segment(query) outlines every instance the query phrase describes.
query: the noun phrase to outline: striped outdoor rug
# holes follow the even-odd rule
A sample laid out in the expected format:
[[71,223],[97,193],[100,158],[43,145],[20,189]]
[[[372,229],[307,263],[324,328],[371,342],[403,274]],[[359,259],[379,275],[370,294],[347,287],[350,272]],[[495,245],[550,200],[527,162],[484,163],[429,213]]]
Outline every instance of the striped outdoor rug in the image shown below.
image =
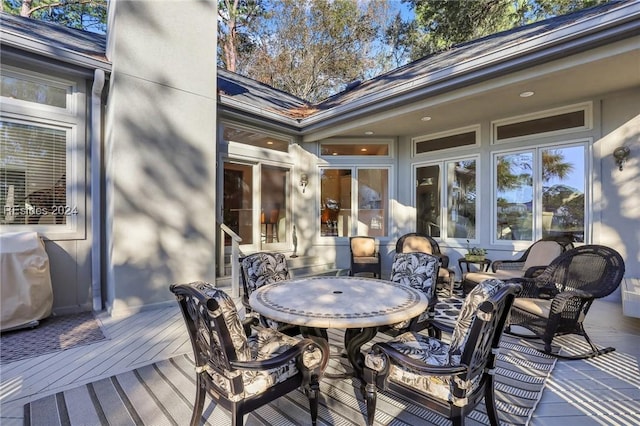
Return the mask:
[[[185,425],[189,423],[195,394],[195,375],[190,354],[160,362],[37,400],[25,406],[25,425],[162,425],[166,424]],[[502,342],[502,350],[498,363],[496,393],[500,419],[506,424],[527,424],[541,396],[545,383],[555,364],[555,359],[535,351],[528,342],[505,335]],[[322,379],[318,425],[364,425],[366,421],[366,408],[359,390],[359,381],[352,379]],[[245,419],[246,425],[301,425],[310,423],[307,399],[302,391],[297,390],[249,414]],[[375,425],[449,425],[447,420],[409,401],[379,393]],[[205,424],[214,426],[230,424],[230,415],[208,399],[204,414]],[[467,419],[468,424],[489,424],[482,404]],[[327,371],[336,373],[342,370],[347,361],[339,357],[332,357]],[[331,345],[341,346],[342,333],[338,330],[330,330]],[[374,341],[386,340],[387,336],[379,334]]]

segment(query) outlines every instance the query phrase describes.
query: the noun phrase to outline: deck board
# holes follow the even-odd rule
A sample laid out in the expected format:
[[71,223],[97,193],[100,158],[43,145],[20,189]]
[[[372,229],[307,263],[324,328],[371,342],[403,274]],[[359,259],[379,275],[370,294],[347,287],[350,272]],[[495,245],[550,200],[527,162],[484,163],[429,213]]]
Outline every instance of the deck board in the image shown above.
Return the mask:
[[[174,407],[170,416],[186,424],[191,415],[186,402],[194,397],[193,381],[188,359],[177,355],[191,354],[191,347],[178,306],[168,306],[120,318],[101,315],[99,319],[105,335],[108,339],[91,344],[8,364],[2,366],[0,424],[10,426],[23,424],[23,404],[66,390],[65,397],[74,398],[75,387],[117,375],[121,383],[127,383],[122,391],[134,404],[143,418],[145,401],[136,401],[136,379],[130,371],[145,365],[175,357],[175,367],[162,372],[185,399]],[[531,421],[531,425],[613,424],[617,425],[640,424],[640,319],[622,316],[620,302],[596,301],[586,321],[586,327],[593,340],[600,345],[612,345],[618,349],[611,354],[589,360],[571,361],[558,361],[545,390]],[[355,405],[362,404],[349,381],[331,381],[322,385],[318,424],[331,425],[346,425],[363,424],[362,413],[332,410],[333,399],[356,399]],[[413,424],[429,412],[413,413],[405,411],[401,403],[381,395],[376,418],[382,424]],[[304,421],[308,417],[307,399],[288,396],[280,402],[288,410],[292,419]],[[219,407],[209,408],[209,425],[229,421],[228,413]],[[269,424],[269,409],[265,409],[248,418],[247,424]],[[70,417],[85,415],[94,417],[89,406],[86,413],[68,413]],[[339,332],[329,330],[331,340],[339,338]],[[100,386],[114,386],[107,381],[100,382]],[[162,389],[158,389],[158,397],[162,398]],[[46,403],[56,403],[48,398]]]

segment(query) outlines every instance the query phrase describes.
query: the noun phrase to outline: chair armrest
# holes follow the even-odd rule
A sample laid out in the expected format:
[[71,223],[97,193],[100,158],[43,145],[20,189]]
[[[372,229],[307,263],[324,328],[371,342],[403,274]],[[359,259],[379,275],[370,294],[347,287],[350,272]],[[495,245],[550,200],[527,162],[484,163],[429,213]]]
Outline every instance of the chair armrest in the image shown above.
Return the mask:
[[374,350],[384,354],[389,358],[393,358],[400,364],[414,371],[432,375],[449,375],[462,373],[468,371],[468,366],[463,364],[457,365],[440,366],[428,365],[423,362],[407,356],[385,343],[377,343],[371,348]]
[[323,370],[329,355],[329,349],[328,344],[326,347],[309,338],[306,338],[301,340],[294,346],[282,353],[270,358],[258,361],[240,361],[234,360],[230,361],[230,365],[235,369],[248,370],[266,370],[279,367],[293,359],[302,355],[305,351],[319,349],[322,353],[322,357],[321,366]]
[[534,278],[540,275],[546,268],[546,266],[532,266],[525,271],[524,277],[530,278]]
[[524,265],[524,261],[514,260],[497,260],[493,261],[491,266],[493,272],[497,272],[499,270],[515,270],[522,269]]
[[448,268],[450,260],[448,255],[442,254],[441,253],[436,256],[440,258],[441,267],[446,268],[444,269]]
[[567,306],[572,299],[579,299],[581,303],[579,307],[575,312],[579,312],[584,304],[596,298],[592,294],[584,291],[578,290],[569,290],[558,293],[553,299],[551,305],[550,311],[550,315],[557,314],[565,311]]
[[442,332],[449,333],[447,334],[452,334],[455,327],[454,326],[440,321],[434,320],[433,320],[429,322],[429,326],[431,326]]
[[557,292],[556,286],[550,287],[540,287],[537,282],[534,278],[523,277],[519,278],[513,278],[505,280],[505,282],[510,283],[514,283],[518,284],[522,286],[522,291],[515,297],[526,298],[552,298]]

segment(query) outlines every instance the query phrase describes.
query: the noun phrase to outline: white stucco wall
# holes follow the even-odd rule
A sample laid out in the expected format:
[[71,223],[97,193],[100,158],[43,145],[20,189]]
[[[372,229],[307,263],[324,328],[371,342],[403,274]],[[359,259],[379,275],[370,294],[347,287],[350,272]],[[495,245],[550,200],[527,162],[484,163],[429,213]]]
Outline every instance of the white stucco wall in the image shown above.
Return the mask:
[[212,0],[193,2],[157,0],[119,0],[111,4],[108,52],[113,68],[110,84],[105,151],[106,179],[106,243],[107,307],[115,316],[175,300],[168,288],[171,283],[198,280],[213,280],[215,276],[216,98],[216,2]]
[[[596,173],[601,173],[599,199],[594,200],[594,210],[601,209],[601,222],[594,227],[594,241],[599,244],[610,246],[618,250],[625,260],[626,277],[640,277],[640,198],[638,194],[640,187],[640,87],[633,90],[608,95],[602,98],[602,138],[595,143],[594,162],[600,166]],[[628,146],[631,152],[628,160],[621,171],[617,167],[611,154],[619,146]]]

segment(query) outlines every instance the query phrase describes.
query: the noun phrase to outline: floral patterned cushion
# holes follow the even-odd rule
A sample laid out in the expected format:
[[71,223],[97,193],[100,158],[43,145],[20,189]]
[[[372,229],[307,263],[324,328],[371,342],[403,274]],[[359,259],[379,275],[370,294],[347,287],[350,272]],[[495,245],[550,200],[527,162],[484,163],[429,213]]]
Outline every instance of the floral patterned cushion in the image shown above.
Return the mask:
[[285,280],[289,278],[288,268],[284,254],[280,253],[271,253],[263,252],[253,254],[246,257],[242,260],[242,267],[244,271],[248,289],[250,294],[255,290],[266,284]]
[[488,279],[483,281],[472,289],[465,299],[460,312],[456,321],[456,325],[452,334],[451,345],[451,359],[454,364],[459,363],[462,352],[467,342],[469,329],[480,305],[498,292],[504,285],[503,281],[496,279]]
[[[396,253],[392,266],[390,281],[404,284],[424,292],[427,297],[430,301],[435,297],[435,284],[438,276],[439,260],[436,256],[420,252],[411,252],[407,253]],[[402,329],[409,326],[410,320],[406,320],[391,326],[394,329]],[[418,322],[422,322],[428,319],[430,315],[428,311],[424,311],[418,318]]]
[[[266,370],[243,370],[239,373],[233,374],[224,374],[207,367],[207,371],[220,390],[226,392],[226,397],[232,400],[237,401],[260,394],[274,385],[298,374],[298,370],[295,358],[286,364],[278,368]],[[250,360],[259,361],[272,358],[284,352],[297,344],[299,339],[285,335],[273,329],[260,327],[256,327],[256,331],[248,340],[251,356]],[[320,362],[322,358],[321,350],[317,349],[303,354],[303,364],[308,368],[315,368]],[[237,375],[241,375],[244,389],[244,393],[234,395],[231,391],[231,379]]]
[[[274,253],[263,252],[250,255],[244,258],[241,265],[244,271],[248,295],[257,289],[264,285],[289,279],[289,274],[285,256],[281,253]],[[273,320],[260,316],[259,320],[262,326],[272,328],[277,330],[281,330],[292,327],[290,325]]]
[[[235,305],[232,299],[223,291],[217,289],[209,283],[201,282],[195,286],[208,297],[213,299],[218,303],[219,309],[212,313],[214,317],[222,315],[232,340],[232,343],[236,353],[236,358],[240,361],[246,361],[250,359],[251,355],[246,334],[237,313]],[[217,333],[212,333],[212,337],[217,345],[221,344]]]
[[[389,370],[388,380],[397,382],[421,392],[445,401],[449,401],[459,405],[465,405],[465,400],[454,397],[452,383],[454,379],[458,386],[464,389],[473,388],[477,385],[477,380],[472,383],[467,383],[454,376],[435,376],[413,371],[391,358],[391,364]],[[432,366],[444,366],[449,365],[450,357],[450,346],[446,343],[434,338],[411,332],[407,332],[387,343],[395,349],[408,356]],[[380,372],[385,369],[386,357],[373,351],[369,351],[365,356],[365,365],[369,368]]]

